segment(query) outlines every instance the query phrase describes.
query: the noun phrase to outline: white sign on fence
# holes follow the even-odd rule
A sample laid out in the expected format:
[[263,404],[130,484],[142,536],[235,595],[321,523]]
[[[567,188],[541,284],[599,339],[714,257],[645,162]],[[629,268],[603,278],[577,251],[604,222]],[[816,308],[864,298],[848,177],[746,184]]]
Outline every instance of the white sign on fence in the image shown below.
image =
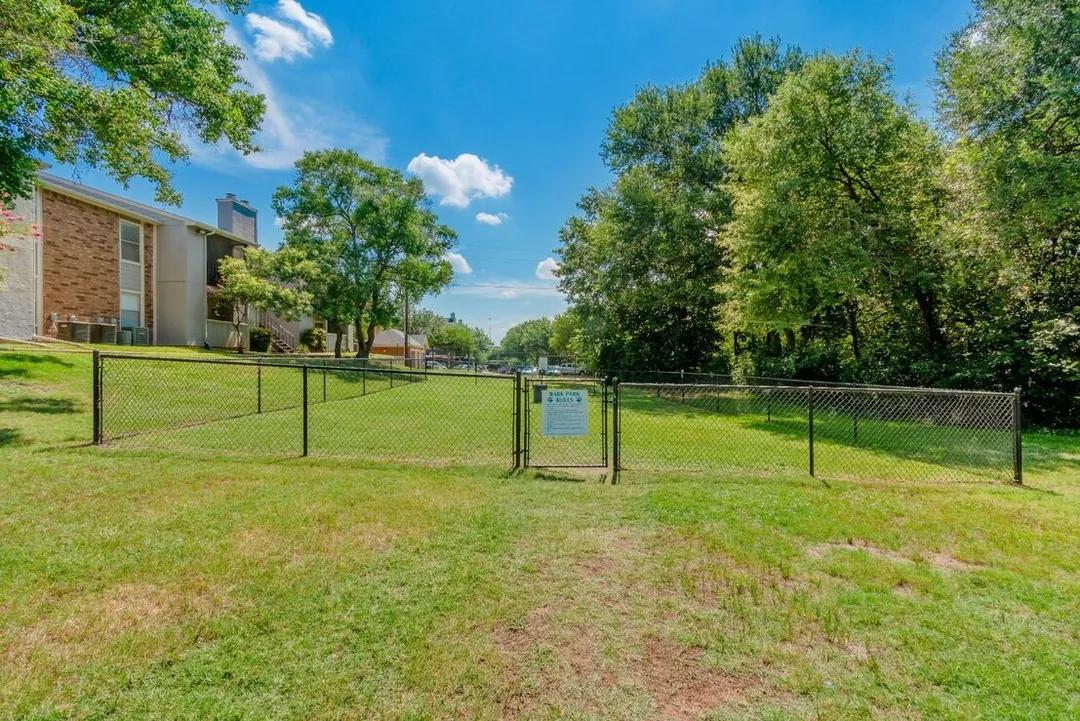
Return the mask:
[[563,390],[545,390],[541,391],[542,417],[542,435],[559,437],[584,436],[588,435],[588,390]]

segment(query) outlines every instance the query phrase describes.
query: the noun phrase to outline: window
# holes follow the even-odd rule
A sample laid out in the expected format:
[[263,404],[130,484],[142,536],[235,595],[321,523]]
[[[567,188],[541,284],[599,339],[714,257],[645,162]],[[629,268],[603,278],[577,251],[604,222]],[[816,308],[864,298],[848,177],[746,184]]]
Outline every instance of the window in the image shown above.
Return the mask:
[[141,311],[141,294],[137,293],[121,292],[121,301],[120,328],[127,329],[135,328],[140,326]]
[[119,228],[120,244],[120,326],[125,329],[135,328],[142,325],[143,268],[142,257],[142,225],[121,219]]
[[120,220],[121,258],[122,260],[141,264],[141,260],[142,230],[140,225],[124,220]]

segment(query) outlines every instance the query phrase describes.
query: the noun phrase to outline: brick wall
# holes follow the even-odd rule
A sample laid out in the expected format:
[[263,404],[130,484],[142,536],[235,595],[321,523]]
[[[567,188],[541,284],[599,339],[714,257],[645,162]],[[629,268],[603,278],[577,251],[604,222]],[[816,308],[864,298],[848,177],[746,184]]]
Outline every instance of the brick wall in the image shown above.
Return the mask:
[[[62,322],[73,314],[81,321],[96,321],[98,316],[119,318],[119,214],[43,188],[42,198],[43,265],[42,269],[44,329],[53,334],[56,328],[49,326],[48,317],[54,312]],[[153,321],[152,244],[153,226],[144,224],[144,245],[146,322],[148,327]]]

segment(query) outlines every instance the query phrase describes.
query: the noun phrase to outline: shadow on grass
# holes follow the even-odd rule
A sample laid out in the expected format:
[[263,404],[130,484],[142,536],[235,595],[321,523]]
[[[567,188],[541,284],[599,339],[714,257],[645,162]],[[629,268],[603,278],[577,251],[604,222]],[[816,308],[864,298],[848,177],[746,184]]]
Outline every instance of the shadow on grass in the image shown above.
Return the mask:
[[[876,453],[898,459],[971,472],[1001,471],[1000,475],[1011,472],[1011,433],[1003,430],[975,430],[898,421],[881,421],[831,413],[816,420],[815,429],[819,462],[828,458],[826,454],[849,451]],[[625,392],[621,401],[624,410],[646,415],[681,416],[689,420],[712,418],[724,423],[736,424],[742,428],[797,441],[808,442],[808,421],[805,410],[787,399],[776,398],[771,404],[763,395],[691,397],[684,402],[679,398],[663,397],[636,391],[631,394]],[[979,443],[978,434],[986,435],[985,442]]]
[[6,353],[0,353],[0,364],[12,363],[15,367],[0,367],[0,377],[24,377],[29,374],[29,370],[26,366],[34,364],[40,365],[45,364],[62,366],[70,368],[74,366],[73,362],[45,353]]
[[[535,480],[568,483],[585,483],[591,479],[567,472],[563,472],[550,470],[537,470],[530,473]],[[606,482],[607,474],[600,474],[600,482]]]
[[0,412],[13,412],[55,414],[63,414],[80,412],[80,408],[72,401],[68,399],[43,398],[28,396],[21,396],[9,401],[0,402]]
[[23,445],[28,442],[19,429],[9,428],[0,428],[0,447],[6,447],[10,446]]

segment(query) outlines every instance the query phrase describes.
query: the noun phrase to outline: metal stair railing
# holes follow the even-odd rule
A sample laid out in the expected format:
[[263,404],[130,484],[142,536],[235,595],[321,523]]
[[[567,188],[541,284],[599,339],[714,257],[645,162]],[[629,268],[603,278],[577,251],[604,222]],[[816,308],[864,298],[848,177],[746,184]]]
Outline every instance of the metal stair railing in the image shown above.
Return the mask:
[[294,353],[297,347],[297,339],[296,335],[284,328],[279,321],[269,313],[263,311],[258,313],[257,320],[257,324],[271,331],[272,335],[272,346],[280,352],[287,353]]

